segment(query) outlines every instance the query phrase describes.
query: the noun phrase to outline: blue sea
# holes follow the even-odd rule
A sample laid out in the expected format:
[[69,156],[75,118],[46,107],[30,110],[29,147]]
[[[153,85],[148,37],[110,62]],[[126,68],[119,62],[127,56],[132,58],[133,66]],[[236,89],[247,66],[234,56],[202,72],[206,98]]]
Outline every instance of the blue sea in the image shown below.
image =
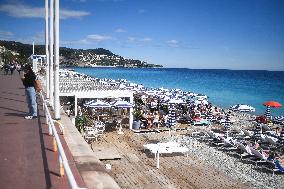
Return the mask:
[[[201,69],[169,68],[145,69],[147,68],[74,68],[77,72],[82,73],[99,78],[124,79],[151,88],[158,88],[162,87],[170,89],[181,89],[185,91],[189,91],[208,95],[211,103],[224,108],[228,108],[233,105],[238,104],[248,104],[256,108],[256,112],[254,114],[259,115],[264,114],[266,108],[263,104],[263,102],[274,100],[284,105],[284,71],[245,71],[241,70]],[[272,108],[271,112],[273,116],[284,115],[284,107],[279,108]]]

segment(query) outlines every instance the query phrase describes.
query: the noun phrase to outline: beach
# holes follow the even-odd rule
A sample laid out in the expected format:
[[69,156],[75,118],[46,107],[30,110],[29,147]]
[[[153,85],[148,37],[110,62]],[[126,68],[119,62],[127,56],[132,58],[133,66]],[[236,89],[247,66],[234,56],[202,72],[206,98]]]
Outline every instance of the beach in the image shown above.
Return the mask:
[[[283,175],[267,170],[261,165],[257,164],[258,160],[253,158],[241,158],[244,153],[240,148],[240,144],[246,144],[249,148],[254,149],[253,145],[259,143],[265,147],[268,135],[264,131],[265,126],[269,127],[271,133],[276,135],[275,130],[282,125],[272,122],[261,124],[255,121],[256,116],[251,114],[222,109],[213,105],[208,101],[207,96],[190,92],[185,92],[179,89],[169,90],[164,88],[154,89],[146,89],[141,85],[129,83],[125,80],[99,79],[75,73],[70,75],[76,79],[69,79],[70,73],[64,72],[65,91],[73,92],[79,89],[91,93],[99,90],[110,91],[114,90],[133,91],[138,96],[134,96],[134,111],[141,110],[145,113],[146,122],[138,128],[133,129],[128,117],[130,106],[114,107],[115,103],[109,102],[104,98],[102,100],[109,109],[105,111],[100,107],[89,104],[102,101],[83,100],[79,102],[80,116],[90,116],[91,122],[82,128],[81,133],[100,160],[106,165],[106,171],[111,175],[121,188],[242,188],[280,188],[283,184]],[[158,127],[153,124],[153,115],[154,111],[161,115]],[[158,145],[158,151],[152,148],[146,148],[145,145]],[[199,118],[210,121],[206,124],[199,124]],[[184,123],[179,119],[185,116],[191,117]],[[264,128],[262,133],[257,133],[257,125]],[[172,143],[177,144],[174,148],[170,146],[161,147]],[[156,111],[166,106],[168,109],[160,112]],[[277,140],[282,144],[283,133]],[[186,149],[182,151],[174,151],[177,149]],[[184,97],[188,97],[185,105]],[[73,87],[67,87],[69,82]],[[64,105],[70,105],[70,101]],[[103,128],[102,132],[96,132]],[[90,128],[93,134],[89,134]],[[165,118],[168,113],[169,118]]]
[[98,141],[92,143],[92,147],[100,147],[102,148],[111,146],[121,154],[122,158],[118,160],[104,160],[101,162],[111,165],[111,170],[108,171],[121,188],[165,188],[167,189],[182,188],[186,189],[191,188],[242,188],[281,188],[283,185],[283,175],[277,175],[273,178],[271,172],[265,172],[251,164],[240,161],[239,157],[235,156],[229,152],[225,152],[209,146],[203,143],[198,142],[190,147],[190,151],[187,156],[183,154],[160,155],[160,168],[156,169],[156,161],[153,155],[143,149],[143,144],[161,140],[186,140],[189,135],[187,131],[173,133],[173,137],[169,137],[168,132],[156,134],[134,134],[132,131],[124,130],[125,135],[118,135],[116,131],[108,133]]

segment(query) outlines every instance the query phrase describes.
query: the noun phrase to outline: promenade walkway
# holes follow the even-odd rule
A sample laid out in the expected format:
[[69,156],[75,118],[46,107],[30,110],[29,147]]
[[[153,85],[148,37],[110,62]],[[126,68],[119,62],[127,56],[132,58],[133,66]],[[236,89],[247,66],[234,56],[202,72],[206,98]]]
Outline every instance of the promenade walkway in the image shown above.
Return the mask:
[[[46,125],[41,103],[38,104],[39,110],[39,116],[37,119],[29,120],[25,120],[24,116],[27,112],[27,106],[25,100],[24,88],[17,72],[12,75],[3,75],[2,71],[0,74],[0,188],[5,189],[17,189],[15,188],[28,189],[59,188],[61,189],[70,188],[67,180],[67,176],[61,177],[59,175],[58,152],[53,152],[52,137],[48,135],[48,126]],[[86,187],[76,167],[70,152],[61,135],[62,143],[70,165],[79,187]]]

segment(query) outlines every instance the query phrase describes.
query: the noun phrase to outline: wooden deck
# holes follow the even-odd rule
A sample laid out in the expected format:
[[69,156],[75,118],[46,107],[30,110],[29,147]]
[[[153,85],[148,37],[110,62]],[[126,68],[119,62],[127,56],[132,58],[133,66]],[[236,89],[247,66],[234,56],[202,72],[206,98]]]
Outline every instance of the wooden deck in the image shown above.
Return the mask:
[[[118,152],[122,158],[118,160],[110,160],[102,161],[106,164],[111,164],[112,168],[109,172],[121,188],[129,189],[130,188],[169,189],[182,188],[186,189],[221,188],[247,188],[244,185],[228,178],[222,173],[207,165],[202,162],[193,154],[191,154],[187,157],[181,154],[167,154],[160,156],[160,168],[156,169],[156,161],[153,155],[144,150],[142,145],[147,143],[154,142],[169,136],[168,132],[155,133],[139,134],[134,133],[131,131],[124,130],[125,135],[119,135],[115,132],[109,132],[101,139],[93,143],[93,146],[102,146],[111,144]],[[186,131],[180,131],[180,132],[173,133],[181,135],[186,133]]]

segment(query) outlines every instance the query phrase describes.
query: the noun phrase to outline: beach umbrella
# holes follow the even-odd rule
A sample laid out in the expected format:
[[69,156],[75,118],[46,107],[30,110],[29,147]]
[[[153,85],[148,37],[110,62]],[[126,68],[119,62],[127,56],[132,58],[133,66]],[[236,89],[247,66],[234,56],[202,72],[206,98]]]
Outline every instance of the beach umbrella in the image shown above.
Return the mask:
[[233,106],[230,108],[234,111],[247,112],[254,112],[255,110],[255,108],[251,106],[244,104],[238,104]]
[[212,122],[213,118],[212,110],[209,110],[206,116],[207,120],[210,120],[208,121]]
[[284,116],[276,116],[273,118],[273,122],[284,125]]
[[231,121],[230,120],[229,113],[227,113],[225,118],[225,122],[223,124],[224,128],[225,128],[227,133],[227,137],[228,137],[228,133],[231,126]]
[[265,117],[268,119],[272,118],[271,117],[271,115],[270,106],[267,106],[265,113]]
[[102,101],[98,100],[95,102],[89,103],[86,105],[85,106],[92,108],[110,108],[111,107],[110,104],[106,103],[108,102],[104,102]]
[[226,114],[224,125],[224,127],[226,130],[230,129],[231,123],[229,116],[229,114]]
[[266,101],[268,102],[264,102],[263,105],[267,107],[266,109],[265,116],[268,118],[266,119],[271,119],[270,107],[277,108],[283,107],[281,106],[283,105],[278,102],[274,101]]
[[132,104],[126,101],[120,100],[116,101],[115,101],[110,105],[117,108],[131,108],[134,106]]
[[181,99],[170,99],[168,103],[171,104],[184,104],[185,102]]
[[176,115],[175,108],[174,104],[169,104],[168,111],[168,118],[167,122],[168,120],[168,125],[169,127],[173,127],[176,126]]
[[92,100],[87,102],[83,105],[87,107],[91,104],[96,102],[98,100]]
[[260,123],[256,123],[254,134],[254,138],[257,140],[261,138],[261,127]]
[[265,114],[265,115],[267,118],[271,118],[270,108],[272,107],[275,108],[279,108],[283,106],[279,103],[275,101],[269,101],[262,104],[265,105],[267,108]]
[[282,104],[278,103],[280,102],[273,101],[269,101],[262,104],[265,106],[269,106],[274,108],[278,108],[282,107]]

